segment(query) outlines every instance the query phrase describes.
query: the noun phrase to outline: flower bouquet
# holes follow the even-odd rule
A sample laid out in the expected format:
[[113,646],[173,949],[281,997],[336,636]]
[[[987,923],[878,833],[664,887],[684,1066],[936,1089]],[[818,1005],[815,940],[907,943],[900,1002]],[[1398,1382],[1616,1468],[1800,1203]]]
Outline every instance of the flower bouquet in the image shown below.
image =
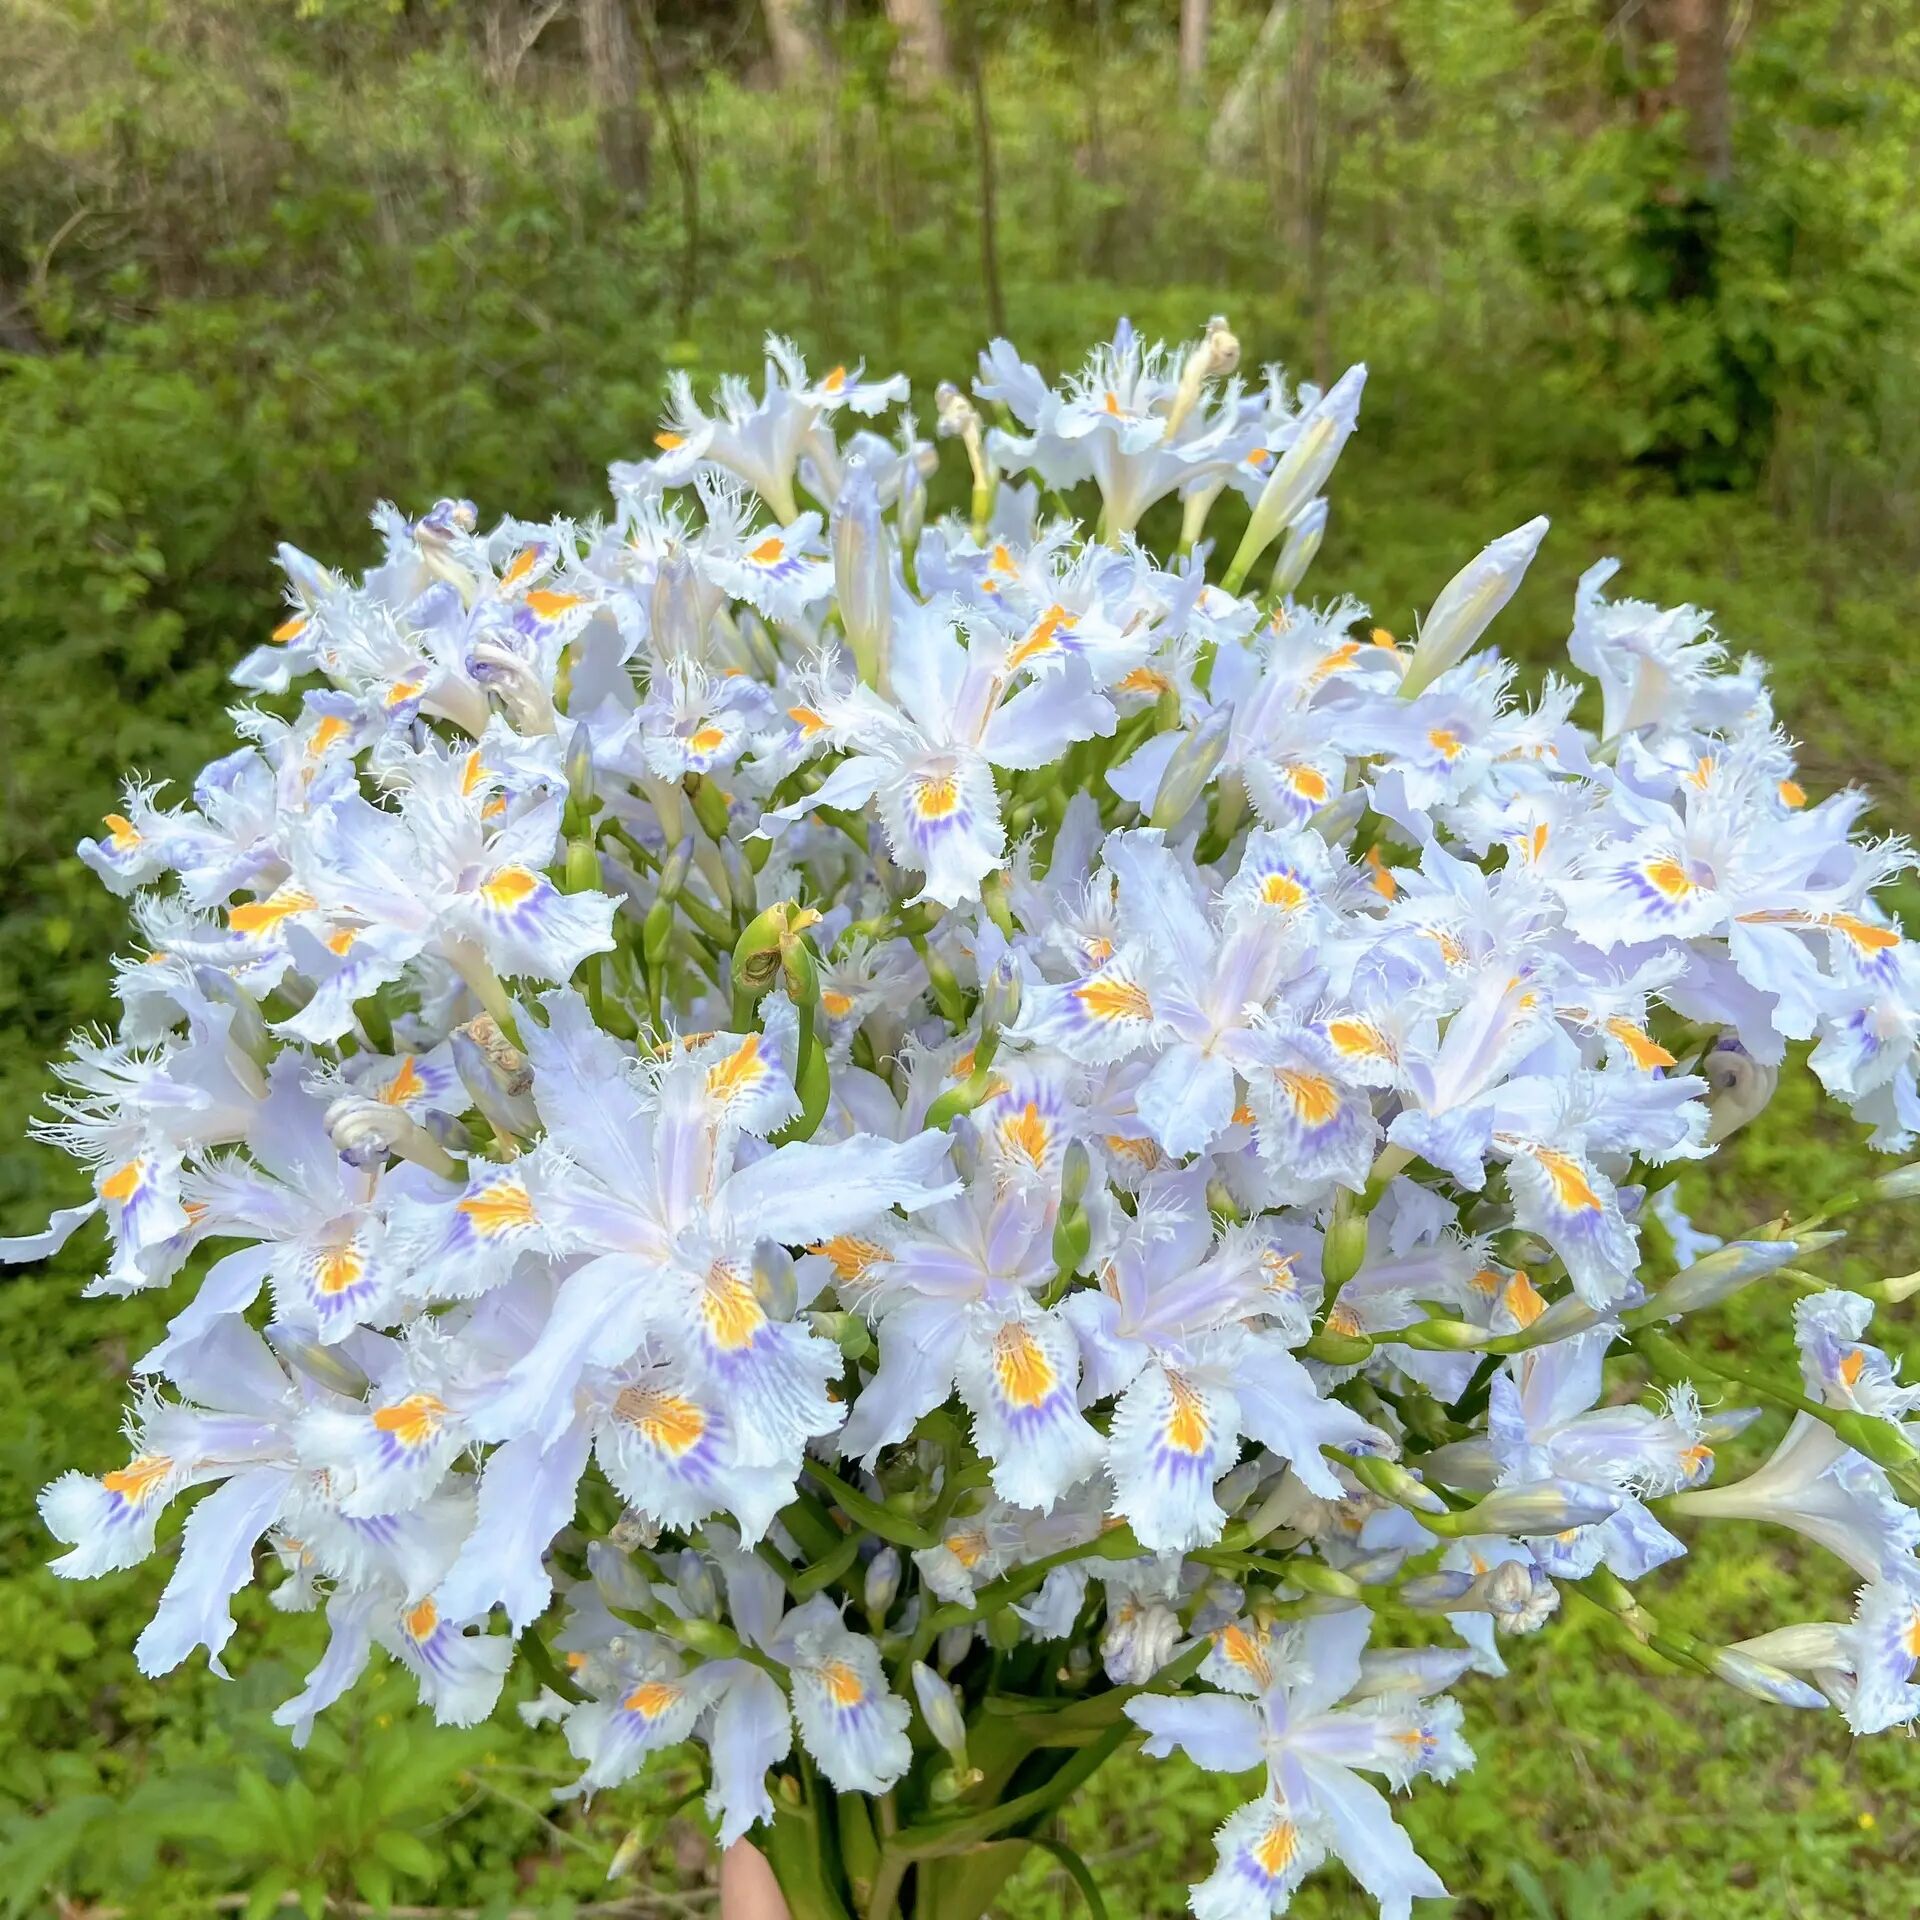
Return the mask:
[[[1442,1890],[1383,1794],[1470,1764],[1451,1687],[1580,1595],[1648,1662],[1879,1730],[1920,1707],[1920,1460],[1902,1422],[1917,1400],[1866,1330],[1920,1275],[1841,1292],[1815,1271],[1843,1210],[1911,1195],[1913,1168],[1723,1244],[1688,1223],[1671,1182],[1764,1106],[1791,1041],[1886,1150],[1912,1137],[1920,975],[1874,890],[1909,862],[1903,843],[1860,837],[1861,795],[1804,793],[1755,661],[1729,662],[1698,611],[1606,599],[1609,561],[1582,578],[1568,651],[1599,697],[1553,674],[1528,690],[1482,639],[1537,551],[1544,519],[1492,541],[1399,643],[1349,598],[1302,595],[1365,369],[1324,390],[1238,375],[1238,343],[1221,320],[1172,353],[1121,330],[1059,387],[996,341],[970,390],[939,389],[937,433],[965,449],[969,511],[929,505],[939,454],[901,409],[908,388],[769,345],[763,389],[727,379],[709,412],[681,378],[651,458],[614,467],[607,519],[483,525],[471,503],[374,514],[384,556],[358,581],[285,547],[286,618],[238,667],[240,744],[175,803],[140,781],[81,854],[134,914],[115,1036],[76,1039],[45,1135],[86,1163],[93,1192],[7,1255],[35,1259],[96,1219],[107,1243],[94,1294],[174,1286],[182,1305],[138,1369],[128,1464],[60,1476],[41,1502],[69,1578],[139,1562],[171,1503],[198,1490],[138,1662],[150,1675],[230,1650],[233,1595],[258,1576],[282,1610],[325,1609],[327,1651],[277,1717],[297,1744],[382,1649],[442,1723],[491,1715],[518,1656],[520,1713],[561,1724],[589,1796],[692,1742],[721,1844],[752,1837],[796,1920],[974,1920],[1030,1847],[1050,1848],[1096,1910],[1100,1892],[1051,1822],[1096,1767],[1133,1745],[1245,1778],[1191,1906],[1200,1920],[1257,1920],[1335,1860],[1393,1917]],[[1716,1515],[1773,1521],[1836,1553],[1859,1578],[1855,1617],[1707,1645],[1636,1587]],[[1693,1321],[1752,1284],[1791,1304],[1800,1376],[1755,1373]],[[1763,1407],[1792,1415],[1772,1457],[1728,1477],[1715,1453]],[[1228,493],[1238,538],[1207,535]]]

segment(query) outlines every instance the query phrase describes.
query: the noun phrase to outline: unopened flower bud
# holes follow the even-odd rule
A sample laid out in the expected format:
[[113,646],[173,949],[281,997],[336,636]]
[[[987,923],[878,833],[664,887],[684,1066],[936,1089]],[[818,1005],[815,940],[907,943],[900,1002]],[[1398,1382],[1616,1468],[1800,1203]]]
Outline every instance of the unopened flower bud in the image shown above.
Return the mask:
[[1401,689],[1404,696],[1413,697],[1468,654],[1519,586],[1550,525],[1545,516],[1539,516],[1492,542],[1450,581],[1434,602],[1421,628]]
[[1653,1298],[1644,1311],[1666,1318],[1716,1305],[1754,1280],[1806,1256],[1816,1245],[1829,1245],[1845,1236],[1838,1232],[1806,1235],[1802,1240],[1755,1241],[1745,1240],[1730,1242],[1677,1273]]
[[1870,1190],[1878,1199],[1902,1200],[1920,1197],[1920,1160],[1902,1166],[1878,1177],[1872,1182]]
[[752,608],[741,607],[733,610],[732,621],[733,629],[753,671],[767,681],[779,680],[782,669],[780,652],[765,622]]
[[595,780],[591,731],[583,722],[574,726],[569,741],[565,761],[565,772],[570,807],[584,814],[592,808],[595,795]]
[[[710,1658],[730,1658],[738,1656],[740,1649],[739,1637],[715,1619],[704,1615],[675,1622],[674,1632],[681,1641],[696,1652]],[[716,1596],[715,1611],[719,1607]]]
[[899,550],[910,557],[918,548],[924,524],[928,498],[925,473],[916,462],[908,462],[903,470],[896,519]]
[[708,614],[696,571],[686,551],[676,545],[659,560],[649,602],[650,639],[656,655],[665,659],[699,658]]
[[863,1603],[870,1620],[877,1623],[885,1617],[898,1594],[903,1571],[901,1555],[895,1547],[887,1546],[873,1557],[866,1568],[863,1591]]
[[1297,588],[1320,549],[1328,521],[1329,503],[1323,496],[1309,502],[1289,525],[1272,577],[1271,592],[1276,597],[1288,596]]
[[1445,1501],[1405,1466],[1378,1456],[1347,1456],[1346,1464],[1356,1480],[1369,1491],[1406,1508],[1425,1513],[1443,1513],[1448,1511]]
[[1316,810],[1307,823],[1319,837],[1330,845],[1335,845],[1359,824],[1368,807],[1369,796],[1365,788],[1356,787],[1342,794]]
[[1741,1641],[1726,1651],[1751,1657],[1767,1665],[1803,1673],[1850,1668],[1850,1644],[1856,1630],[1852,1625],[1833,1622],[1802,1622]]
[[1600,1488],[1564,1481],[1546,1481],[1530,1485],[1496,1489],[1468,1513],[1454,1516],[1449,1531],[1515,1535],[1539,1535],[1562,1532],[1605,1521],[1617,1510],[1621,1498]]
[[1347,1697],[1354,1702],[1413,1692],[1422,1696],[1452,1687],[1470,1669],[1474,1656],[1469,1648],[1371,1649],[1362,1656],[1359,1680]]
[[990,1645],[1002,1652],[1010,1652],[1021,1644],[1025,1637],[1025,1625],[1016,1608],[1004,1607],[988,1615],[985,1625],[985,1632]]
[[1890,1277],[1874,1282],[1862,1283],[1859,1290],[1877,1301],[1887,1304],[1901,1304],[1920,1293],[1920,1269],[1905,1276]]
[[1069,1141],[1063,1153],[1061,1167],[1061,1198],[1063,1207],[1072,1207],[1080,1204],[1084,1196],[1091,1171],[1091,1156],[1084,1142],[1076,1136]]
[[1250,516],[1249,524],[1223,584],[1228,592],[1238,593],[1253,565],[1271,543],[1322,489],[1356,424],[1366,376],[1364,364],[1349,369],[1305,415],[1292,442],[1278,460]]
[[1732,1647],[1718,1647],[1708,1654],[1708,1662],[1717,1676],[1740,1691],[1764,1702],[1797,1709],[1824,1710],[1828,1704],[1827,1697],[1816,1688],[1783,1669]]
[[1219,765],[1227,745],[1229,715],[1223,712],[1211,716],[1201,726],[1188,734],[1174,750],[1165,767],[1151,808],[1150,825],[1169,830],[1175,827],[1201,798]]
[[1710,1447],[1718,1447],[1742,1434],[1764,1415],[1764,1409],[1757,1407],[1722,1407],[1714,1409],[1703,1416],[1699,1430],[1699,1438]]
[[833,509],[829,533],[837,601],[845,635],[861,680],[872,687],[884,686],[892,620],[893,571],[891,546],[873,477],[864,464],[851,466]]
[[1390,1548],[1364,1556],[1349,1563],[1344,1572],[1362,1588],[1383,1584],[1395,1575],[1406,1558],[1404,1549]]
[[670,903],[679,897],[691,869],[694,843],[692,834],[688,833],[674,845],[662,863],[658,885],[659,900]]
[[1022,981],[1010,958],[1006,958],[989,972],[981,984],[980,1009],[983,1028],[997,1034],[1012,1026],[1019,1017],[1022,1001]]
[[308,1331],[275,1321],[266,1328],[267,1339],[275,1352],[288,1364],[329,1390],[353,1400],[359,1400],[368,1393],[369,1379],[365,1372],[337,1347],[325,1345]]
[[1486,1329],[1470,1323],[1453,1319],[1431,1318],[1392,1332],[1391,1340],[1418,1351],[1437,1352],[1458,1352],[1474,1350],[1484,1344],[1488,1337]]
[[915,1660],[910,1669],[915,1695],[921,1712],[934,1739],[964,1768],[966,1764],[967,1729],[954,1690],[949,1683],[922,1662]]
[[1474,1576],[1462,1569],[1437,1572],[1408,1579],[1396,1591],[1396,1598],[1416,1610],[1439,1612],[1464,1610],[1462,1603],[1473,1585]]
[[1366,1258],[1368,1239],[1368,1216],[1359,1211],[1351,1194],[1342,1192],[1336,1202],[1334,1216],[1325,1234],[1322,1250],[1322,1271],[1329,1300],[1359,1273]]
[[337,588],[339,583],[331,571],[298,548],[283,542],[276,548],[276,560],[302,601],[309,604],[329,597]]
[[1288,1584],[1305,1593],[1324,1595],[1347,1600],[1358,1600],[1361,1596],[1361,1586],[1352,1576],[1312,1559],[1298,1557],[1287,1561],[1285,1578]]
[[1238,1512],[1258,1491],[1266,1471],[1266,1465],[1260,1458],[1243,1460],[1226,1474],[1214,1487],[1214,1497],[1217,1504],[1230,1516]]
[[610,1540],[589,1542],[586,1556],[589,1573],[598,1592],[608,1606],[626,1612],[645,1612],[651,1609],[654,1600],[649,1585],[626,1551]]
[[675,1584],[681,1600],[690,1616],[702,1620],[717,1620],[720,1610],[719,1590],[710,1567],[704,1558],[689,1550],[681,1555],[675,1571]]
[[673,915],[670,903],[663,898],[654,900],[642,920],[641,949],[643,961],[649,969],[657,969],[665,959],[671,942]]
[[628,1830],[617,1846],[607,1868],[606,1880],[610,1882],[630,1873],[643,1856],[645,1849],[644,1837],[638,1828]]
[[941,1668],[950,1668],[964,1658],[972,1641],[974,1630],[971,1625],[962,1624],[944,1630],[936,1643],[936,1658]]
[[689,773],[683,783],[683,788],[692,803],[696,818],[708,838],[717,843],[728,838],[729,816],[727,798],[717,783],[697,773]]

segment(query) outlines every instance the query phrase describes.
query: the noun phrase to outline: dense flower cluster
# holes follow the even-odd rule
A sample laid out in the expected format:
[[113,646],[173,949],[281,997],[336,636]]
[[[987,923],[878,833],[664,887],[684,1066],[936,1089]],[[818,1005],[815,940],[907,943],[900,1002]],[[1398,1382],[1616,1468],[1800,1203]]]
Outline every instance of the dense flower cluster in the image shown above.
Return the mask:
[[[906,1868],[1006,1827],[995,1800],[1099,1739],[1259,1778],[1192,1901],[1201,1920],[1264,1916],[1331,1855],[1394,1916],[1441,1890],[1378,1792],[1470,1764],[1449,1686],[1580,1589],[1658,1657],[1870,1731],[1914,1717],[1920,1605],[1911,1389],[1866,1336],[1874,1302],[1809,1275],[1820,1221],[1721,1245],[1691,1228],[1669,1182],[1764,1105],[1791,1042],[1888,1150],[1919,1128],[1920,969],[1874,890],[1909,862],[1905,845],[1860,837],[1861,795],[1806,796],[1754,661],[1729,662],[1700,612],[1605,598],[1611,561],[1582,579],[1568,652],[1599,689],[1593,728],[1558,675],[1529,690],[1481,639],[1536,552],[1543,519],[1492,542],[1399,644],[1350,600],[1300,598],[1365,370],[1321,391],[1238,377],[1239,345],[1219,322],[1172,354],[1122,330],[1057,388],[1000,341],[936,410],[971,467],[971,514],[932,512],[933,445],[871,429],[908,391],[770,343],[763,390],[727,380],[710,412],[681,380],[654,458],[615,467],[607,521],[482,524],[468,502],[375,515],[385,556],[357,582],[286,548],[287,617],[239,666],[241,745],[176,801],[140,781],[81,853],[136,917],[116,1035],[76,1041],[49,1136],[90,1169],[93,1196],[8,1254],[36,1258],[97,1217],[109,1248],[92,1292],[176,1287],[183,1305],[139,1368],[128,1464],[49,1486],[42,1508],[74,1578],[139,1562],[170,1502],[200,1488],[139,1662],[158,1675],[203,1647],[218,1668],[257,1558],[281,1609],[326,1608],[330,1648],[279,1718],[300,1738],[382,1647],[444,1722],[489,1715],[519,1646],[594,1790],[613,1789],[665,1745],[702,1742],[723,1839],[839,1795],[896,1795],[872,1859],[815,1817],[819,1856],[884,1911]],[[1857,1617],[1714,1648],[1655,1620],[1626,1585],[1684,1551],[1672,1527],[1716,1514],[1775,1521],[1841,1555],[1861,1580]],[[1805,1378],[1753,1385],[1794,1421],[1769,1462],[1728,1486],[1714,1477],[1746,1375],[1682,1345],[1675,1323],[1761,1278],[1792,1297]],[[1208,515],[1231,492],[1247,530],[1210,582]],[[1422,1612],[1419,1650],[1369,1644]],[[1156,509],[1178,549],[1159,559],[1139,531]]]

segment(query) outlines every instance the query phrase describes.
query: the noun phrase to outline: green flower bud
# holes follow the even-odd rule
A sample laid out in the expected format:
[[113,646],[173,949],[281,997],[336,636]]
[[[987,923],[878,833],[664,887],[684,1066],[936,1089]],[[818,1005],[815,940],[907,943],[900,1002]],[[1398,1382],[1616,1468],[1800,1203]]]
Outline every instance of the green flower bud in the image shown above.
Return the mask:
[[1284,1577],[1287,1583],[1303,1592],[1351,1600],[1358,1600],[1363,1593],[1360,1584],[1349,1575],[1316,1560],[1301,1557],[1288,1560]]
[[683,784],[692,803],[696,817],[706,834],[716,843],[725,841],[728,836],[729,815],[726,797],[713,781],[698,774],[689,774]]
[[1488,1337],[1486,1329],[1459,1320],[1432,1318],[1383,1334],[1382,1338],[1420,1351],[1437,1352],[1456,1352],[1473,1350],[1484,1344]]
[[1214,715],[1183,739],[1173,752],[1163,772],[1150,815],[1150,825],[1169,830],[1178,825],[1203,794],[1225,752],[1228,732],[1226,716]]

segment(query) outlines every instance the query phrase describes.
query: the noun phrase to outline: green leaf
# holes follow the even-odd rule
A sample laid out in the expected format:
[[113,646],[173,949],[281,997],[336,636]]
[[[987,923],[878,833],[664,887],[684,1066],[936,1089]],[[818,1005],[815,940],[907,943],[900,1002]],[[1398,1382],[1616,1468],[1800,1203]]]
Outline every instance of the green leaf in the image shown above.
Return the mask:
[[414,1878],[430,1882],[437,1878],[440,1870],[440,1860],[418,1835],[396,1829],[386,1829],[375,1835],[372,1842],[373,1853],[398,1871]]
[[1063,1841],[1051,1836],[1031,1836],[1031,1844],[1054,1856],[1079,1890],[1092,1920],[1107,1920],[1107,1910],[1093,1875],[1082,1857]]

